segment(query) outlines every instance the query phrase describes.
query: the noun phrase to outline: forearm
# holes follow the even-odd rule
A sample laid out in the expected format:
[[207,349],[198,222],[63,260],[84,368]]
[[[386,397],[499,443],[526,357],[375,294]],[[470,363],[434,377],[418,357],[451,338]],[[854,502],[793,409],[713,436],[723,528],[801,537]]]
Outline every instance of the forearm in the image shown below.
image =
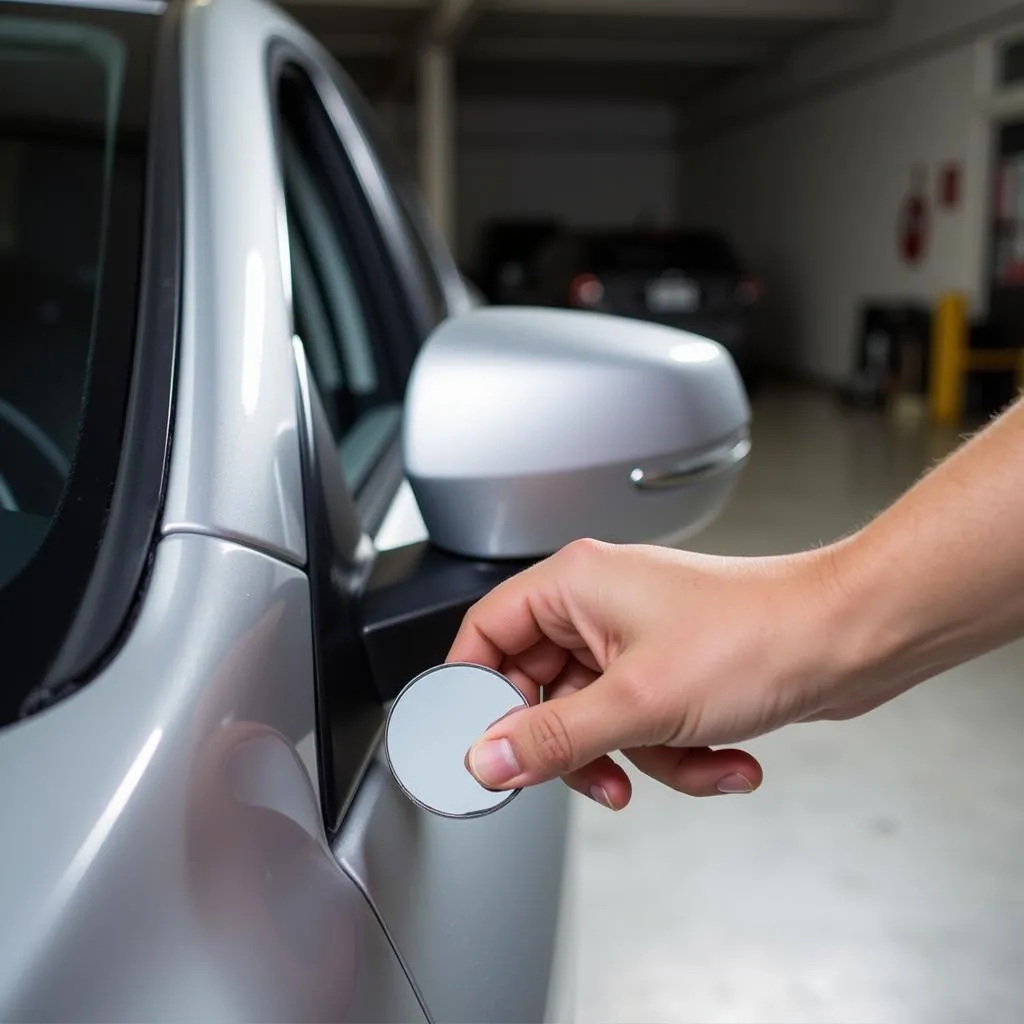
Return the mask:
[[1024,635],[1024,404],[1018,404],[923,479],[899,501],[863,530],[828,551],[835,569],[838,611],[851,625],[849,655],[863,670],[893,673],[914,683]]

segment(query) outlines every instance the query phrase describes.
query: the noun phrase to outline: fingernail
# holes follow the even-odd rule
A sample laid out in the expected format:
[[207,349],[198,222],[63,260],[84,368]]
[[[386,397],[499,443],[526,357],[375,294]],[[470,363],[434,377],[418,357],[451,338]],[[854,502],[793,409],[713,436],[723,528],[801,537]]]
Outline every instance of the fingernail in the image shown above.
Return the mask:
[[717,782],[717,789],[720,794],[732,795],[737,794],[749,794],[753,792],[754,788],[750,781],[741,774],[736,773],[725,776]]
[[605,788],[599,785],[594,785],[589,790],[590,797],[596,802],[609,809],[614,811],[615,809]]
[[496,740],[479,742],[469,749],[468,759],[470,771],[483,786],[495,789],[502,787],[521,773],[510,743],[506,738]]

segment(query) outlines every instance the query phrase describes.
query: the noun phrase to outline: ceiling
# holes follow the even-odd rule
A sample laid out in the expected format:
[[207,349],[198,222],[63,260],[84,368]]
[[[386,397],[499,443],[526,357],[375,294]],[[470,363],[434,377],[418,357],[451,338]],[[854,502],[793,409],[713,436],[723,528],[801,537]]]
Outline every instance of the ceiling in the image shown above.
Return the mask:
[[288,8],[335,54],[371,99],[411,98],[414,91],[415,52],[424,41],[448,41],[456,54],[456,82],[460,98],[537,97],[553,99],[592,98],[623,99],[658,98],[681,101],[746,70],[780,61],[791,48],[823,32],[836,31],[878,18],[886,4],[881,0],[286,0]]

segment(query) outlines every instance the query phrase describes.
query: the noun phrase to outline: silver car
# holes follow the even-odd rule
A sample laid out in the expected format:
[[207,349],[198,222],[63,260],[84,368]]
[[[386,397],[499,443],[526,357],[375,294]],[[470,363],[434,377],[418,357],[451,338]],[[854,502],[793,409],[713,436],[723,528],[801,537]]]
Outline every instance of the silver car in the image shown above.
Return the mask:
[[0,753],[0,1017],[7,1020],[537,1021],[571,1014],[572,914],[565,866],[568,796],[558,784],[525,792],[494,816],[459,822],[422,812],[402,795],[377,753],[386,706],[406,680],[443,657],[465,608],[502,577],[575,537],[660,538],[698,528],[724,505],[748,451],[746,400],[729,357],[714,343],[661,328],[576,313],[474,308],[451,258],[423,220],[415,195],[388,163],[361,100],[327,54],[284,14],[255,0],[101,0],[95,3],[0,3]]

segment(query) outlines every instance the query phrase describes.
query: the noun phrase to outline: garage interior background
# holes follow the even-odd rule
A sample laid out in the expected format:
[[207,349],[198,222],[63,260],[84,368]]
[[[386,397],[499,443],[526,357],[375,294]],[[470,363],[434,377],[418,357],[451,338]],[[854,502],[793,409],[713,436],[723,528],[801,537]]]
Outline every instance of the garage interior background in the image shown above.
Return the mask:
[[[723,230],[765,284],[763,318],[771,326],[766,361],[828,383],[844,380],[852,368],[859,307],[867,298],[933,301],[945,289],[963,290],[977,312],[987,305],[992,118],[1024,112],[1024,88],[997,89],[999,48],[1024,30],[1024,4],[1005,0],[562,0],[301,0],[289,7],[331,49],[373,102],[414,170],[463,267],[472,274],[481,226],[495,218],[553,216],[572,226],[700,224]],[[901,204],[917,183],[931,200],[927,250],[915,266],[903,261],[897,239]],[[958,174],[958,202],[947,210],[934,200],[945,167]]]

